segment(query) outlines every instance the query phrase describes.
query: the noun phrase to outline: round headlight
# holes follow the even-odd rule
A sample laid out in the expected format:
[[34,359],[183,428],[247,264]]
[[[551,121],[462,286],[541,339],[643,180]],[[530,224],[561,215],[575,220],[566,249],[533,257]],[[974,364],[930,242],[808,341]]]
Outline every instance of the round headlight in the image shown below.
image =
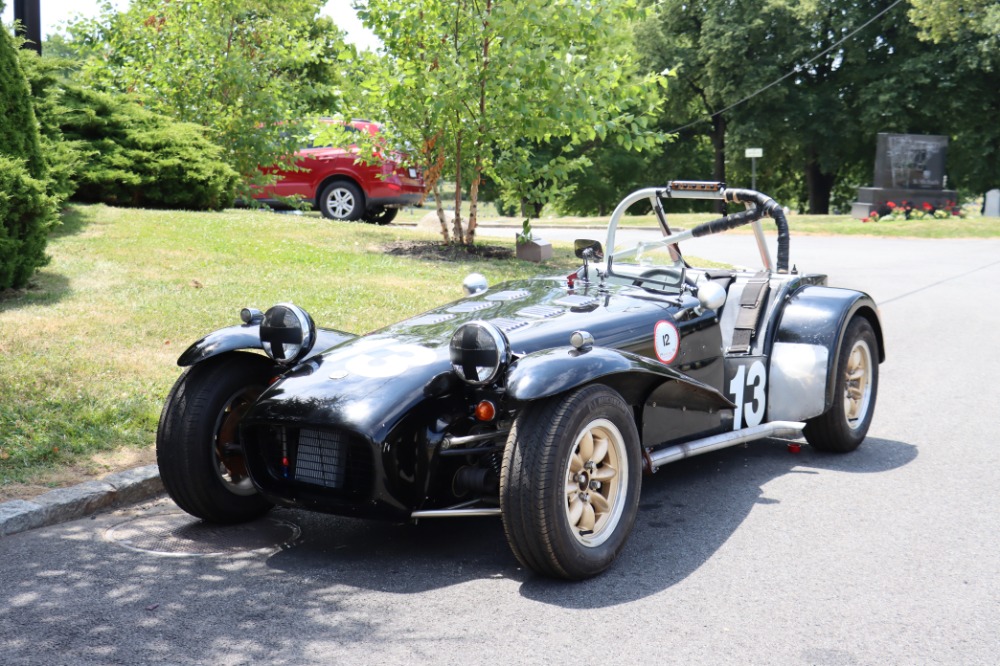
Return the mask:
[[272,307],[264,314],[260,326],[260,337],[264,351],[276,362],[287,365],[297,362],[311,350],[316,338],[315,326],[310,316],[303,309],[291,304],[280,304]]
[[460,326],[453,335],[449,346],[450,358],[454,371],[467,383],[479,386],[487,384],[496,378],[501,368],[509,362],[510,356],[509,344],[501,331],[494,325],[481,321],[475,321]]

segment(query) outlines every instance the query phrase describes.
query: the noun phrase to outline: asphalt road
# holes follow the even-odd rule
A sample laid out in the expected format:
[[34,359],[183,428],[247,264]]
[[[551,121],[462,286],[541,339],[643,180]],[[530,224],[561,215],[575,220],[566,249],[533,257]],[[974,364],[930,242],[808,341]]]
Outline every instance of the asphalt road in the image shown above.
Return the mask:
[[[279,510],[258,526],[218,529],[195,525],[164,500],[97,517],[0,539],[0,661],[4,664],[470,664],[641,663],[714,664],[997,664],[1000,660],[1000,449],[997,445],[1000,307],[1000,241],[944,241],[793,237],[792,260],[803,270],[827,272],[833,285],[865,288],[880,302],[888,352],[870,436],[857,452],[844,456],[789,452],[776,441],[723,451],[668,466],[644,481],[639,521],[623,555],[609,572],[592,581],[570,584],[540,579],[518,568],[506,545],[499,519],[424,522],[415,528]],[[712,251],[736,253],[730,261],[751,263],[757,255],[749,236],[718,240]],[[222,554],[180,556],[181,552],[215,551]]]

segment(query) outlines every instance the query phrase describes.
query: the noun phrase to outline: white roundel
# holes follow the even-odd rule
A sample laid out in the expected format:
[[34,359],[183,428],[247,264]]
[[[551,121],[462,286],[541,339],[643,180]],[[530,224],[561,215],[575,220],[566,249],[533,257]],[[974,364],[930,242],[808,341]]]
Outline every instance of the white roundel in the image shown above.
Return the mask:
[[662,320],[656,323],[654,331],[654,346],[657,357],[662,363],[669,364],[675,360],[679,351],[680,336],[677,327],[670,321]]
[[417,345],[402,343],[389,339],[376,341],[364,341],[354,346],[352,350],[356,355],[346,363],[345,368],[349,373],[369,378],[386,378],[401,375],[413,368],[432,363],[437,357],[431,349]]

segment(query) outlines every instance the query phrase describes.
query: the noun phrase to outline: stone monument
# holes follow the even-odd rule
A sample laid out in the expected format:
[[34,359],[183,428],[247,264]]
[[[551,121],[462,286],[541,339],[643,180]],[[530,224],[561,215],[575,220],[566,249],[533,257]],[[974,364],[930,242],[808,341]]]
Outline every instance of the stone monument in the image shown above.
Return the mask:
[[993,189],[988,191],[985,196],[983,211],[984,216],[991,217],[1000,217],[1000,189]]
[[877,149],[873,187],[862,187],[858,189],[858,200],[852,204],[852,216],[860,219],[867,217],[880,206],[890,201],[900,205],[905,201],[918,208],[927,202],[937,209],[958,201],[957,191],[946,189],[945,163],[948,141],[947,136],[878,133],[877,138]]

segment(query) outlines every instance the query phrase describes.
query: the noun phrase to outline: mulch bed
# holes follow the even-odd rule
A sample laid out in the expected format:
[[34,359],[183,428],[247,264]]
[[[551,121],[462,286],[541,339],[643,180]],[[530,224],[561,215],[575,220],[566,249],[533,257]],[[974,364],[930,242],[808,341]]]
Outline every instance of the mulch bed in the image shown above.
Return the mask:
[[451,244],[447,245],[437,241],[398,241],[382,246],[383,251],[387,254],[401,256],[410,256],[420,259],[446,261],[458,261],[472,259],[508,259],[514,256],[514,250],[502,246],[477,244],[470,246]]

